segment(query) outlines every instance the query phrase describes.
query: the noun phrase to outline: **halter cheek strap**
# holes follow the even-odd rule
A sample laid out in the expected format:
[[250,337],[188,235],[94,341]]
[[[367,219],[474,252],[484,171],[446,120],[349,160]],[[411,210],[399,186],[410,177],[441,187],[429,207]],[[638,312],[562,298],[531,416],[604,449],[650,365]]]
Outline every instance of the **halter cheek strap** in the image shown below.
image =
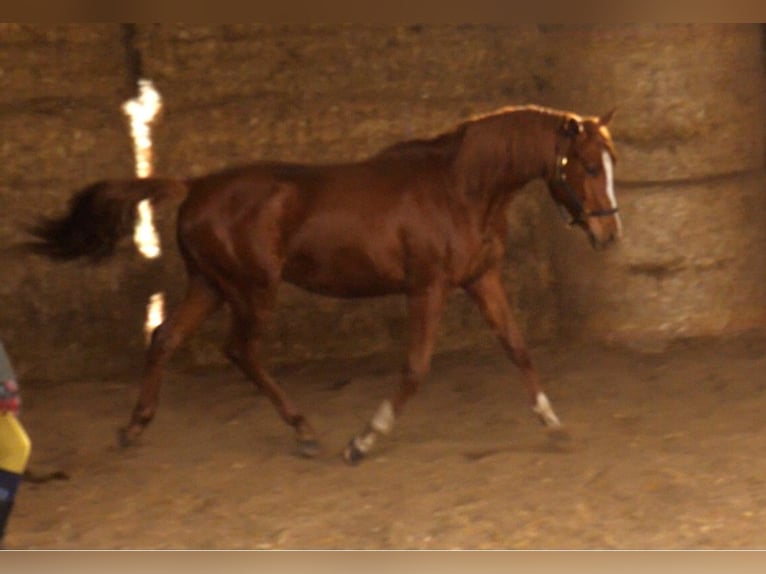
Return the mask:
[[552,181],[553,186],[563,190],[576,208],[576,214],[572,217],[563,204],[557,201],[559,209],[565,219],[571,225],[585,222],[587,218],[596,217],[605,217],[615,215],[619,210],[616,206],[612,208],[589,211],[585,207],[582,201],[566,178],[566,174],[564,169],[568,162],[568,158],[565,155],[557,154],[555,166],[554,177]]

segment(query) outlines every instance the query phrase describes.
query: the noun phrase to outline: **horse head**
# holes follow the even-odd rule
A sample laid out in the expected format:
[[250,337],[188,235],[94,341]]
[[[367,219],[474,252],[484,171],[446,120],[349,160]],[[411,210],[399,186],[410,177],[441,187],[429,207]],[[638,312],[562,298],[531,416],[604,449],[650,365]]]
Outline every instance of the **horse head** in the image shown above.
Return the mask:
[[603,116],[582,118],[574,115],[568,116],[560,127],[560,144],[557,149],[554,173],[548,182],[550,192],[568,223],[582,228],[587,234],[594,248],[604,248],[621,237],[621,224],[614,189],[614,166],[616,159],[613,142],[607,126],[613,114],[613,110]]

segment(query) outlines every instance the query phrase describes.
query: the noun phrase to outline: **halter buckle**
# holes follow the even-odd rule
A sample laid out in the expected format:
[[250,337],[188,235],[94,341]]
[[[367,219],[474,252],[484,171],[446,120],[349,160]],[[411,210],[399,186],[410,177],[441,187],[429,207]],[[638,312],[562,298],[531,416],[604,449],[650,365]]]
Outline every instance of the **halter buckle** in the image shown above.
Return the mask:
[[616,214],[619,210],[617,206],[607,209],[602,209],[591,211],[586,210],[582,201],[575,191],[568,182],[564,169],[570,160],[564,155],[558,155],[556,159],[556,164],[553,185],[564,190],[577,208],[577,214],[574,216],[570,213],[565,204],[557,200],[556,203],[562,217],[568,225],[575,225],[580,223],[584,223],[587,218],[594,217],[607,217]]

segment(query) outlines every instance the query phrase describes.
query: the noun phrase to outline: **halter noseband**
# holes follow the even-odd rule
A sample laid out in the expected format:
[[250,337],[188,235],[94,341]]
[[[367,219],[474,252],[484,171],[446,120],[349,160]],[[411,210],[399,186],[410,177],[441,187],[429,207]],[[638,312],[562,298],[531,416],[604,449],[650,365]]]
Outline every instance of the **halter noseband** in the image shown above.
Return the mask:
[[563,190],[576,208],[576,213],[573,217],[563,203],[557,200],[556,202],[560,212],[565,220],[570,225],[585,223],[588,218],[593,217],[605,217],[614,215],[619,211],[618,207],[588,211],[580,198],[566,178],[565,167],[569,161],[566,155],[561,154],[557,154],[554,174],[552,185]]

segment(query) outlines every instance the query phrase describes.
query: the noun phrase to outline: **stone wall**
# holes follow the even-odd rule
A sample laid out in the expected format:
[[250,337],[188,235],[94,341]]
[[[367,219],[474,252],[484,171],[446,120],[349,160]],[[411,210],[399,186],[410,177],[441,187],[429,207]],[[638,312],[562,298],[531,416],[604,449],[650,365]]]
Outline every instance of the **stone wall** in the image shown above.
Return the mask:
[[556,243],[555,256],[561,306],[560,321],[565,331],[648,347],[660,347],[675,337],[728,333],[766,324],[766,177],[764,173],[766,129],[766,84],[764,80],[763,26],[752,25],[647,25],[556,30],[552,44],[554,75],[569,79],[571,106],[588,105],[605,110],[617,105],[613,132],[618,142],[618,198],[621,203],[625,237],[620,248],[602,255],[589,252],[587,247],[562,233]]

